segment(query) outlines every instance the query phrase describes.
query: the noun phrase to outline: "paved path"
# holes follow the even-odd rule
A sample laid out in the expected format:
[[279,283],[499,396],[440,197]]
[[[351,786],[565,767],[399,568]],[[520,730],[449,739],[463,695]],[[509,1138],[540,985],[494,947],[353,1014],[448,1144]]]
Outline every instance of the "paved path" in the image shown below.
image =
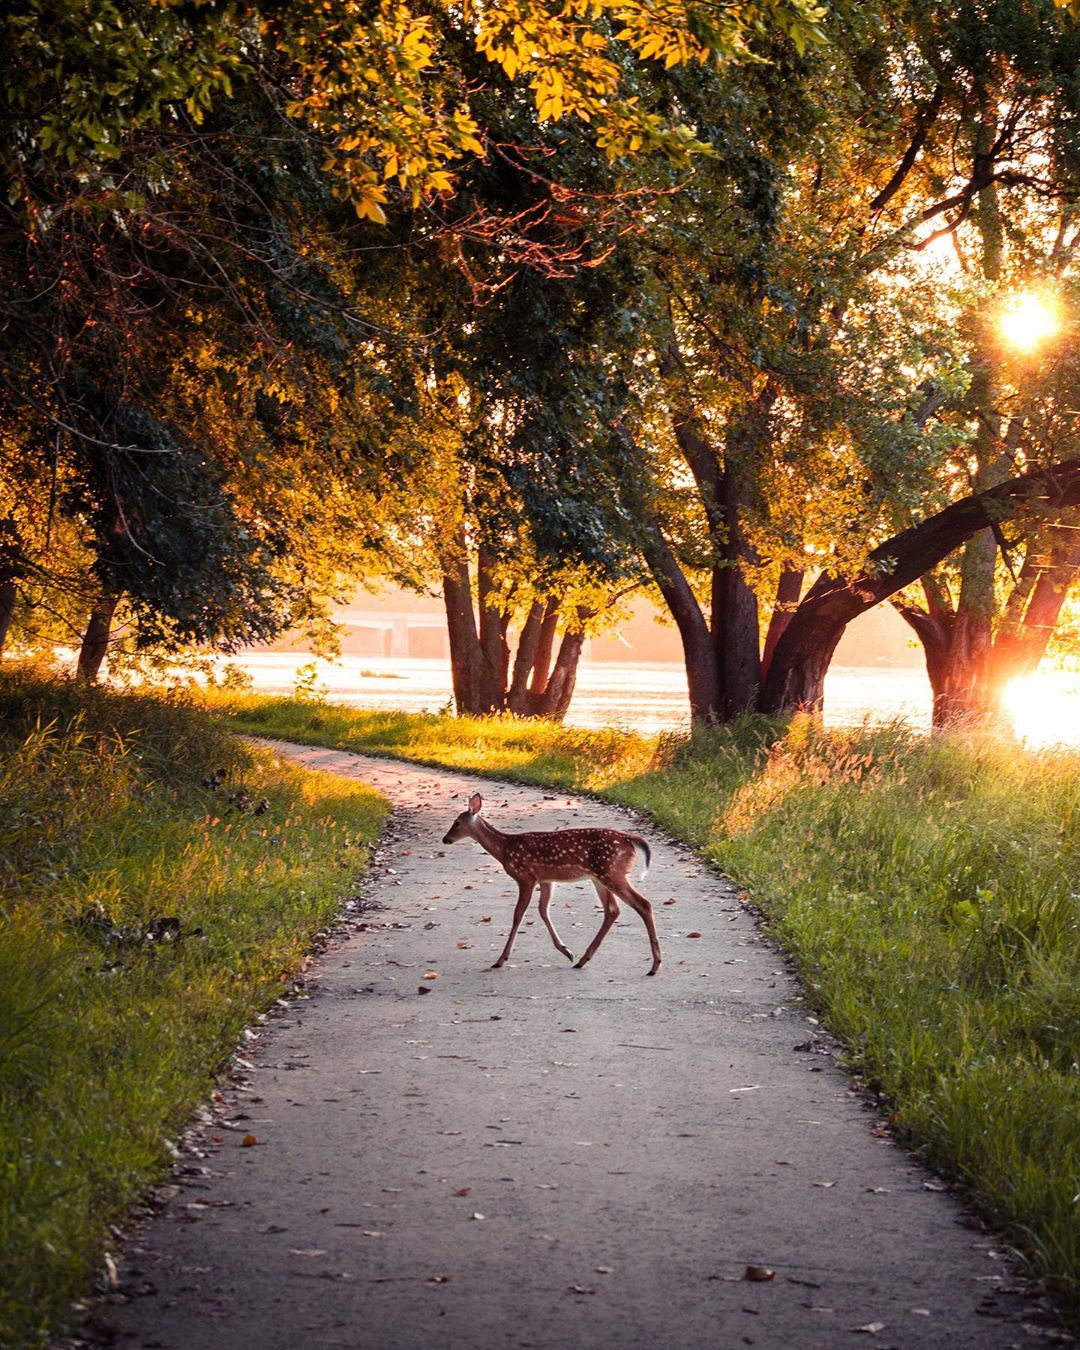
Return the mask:
[[[246,1060],[181,1166],[178,1191],[130,1243],[120,1285],[131,1301],[104,1310],[121,1344],[184,1350],[283,1350],[309,1346],[396,1350],[531,1348],[538,1350],[725,1350],[729,1347],[999,1347],[1037,1344],[1033,1307],[1018,1294],[1009,1264],[949,1194],[897,1146],[832,1060],[779,956],[762,941],[732,888],[651,829],[655,861],[643,889],[655,902],[666,961],[657,979],[644,979],[649,950],[641,920],[627,910],[588,970],[579,973],[555,952],[538,918],[522,931],[509,966],[489,971],[507,932],[514,888],[495,862],[470,842],[444,848],[440,840],[468,790],[480,789],[492,821],[511,829],[604,824],[641,829],[626,813],[586,800],[327,750],[280,747],[309,766],[364,778],[397,804],[364,892],[384,909],[355,918],[316,963],[317,993],[281,1008],[244,1052]],[[551,911],[566,943],[579,953],[599,922],[592,887],[559,887]],[[748,1265],[775,1271],[767,1281],[745,1279]]]

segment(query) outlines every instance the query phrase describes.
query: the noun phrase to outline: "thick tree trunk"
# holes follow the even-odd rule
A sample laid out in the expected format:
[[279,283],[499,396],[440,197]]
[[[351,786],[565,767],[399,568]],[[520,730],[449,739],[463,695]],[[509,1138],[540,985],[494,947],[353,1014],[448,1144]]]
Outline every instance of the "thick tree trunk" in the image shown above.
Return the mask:
[[951,504],[941,512],[885,541],[869,554],[867,568],[857,577],[845,578],[826,573],[819,577],[799,606],[777,644],[763,690],[762,711],[777,714],[803,707],[818,711],[822,705],[824,675],[844,629],[853,618],[917,580],[978,531],[989,527],[1028,503],[1039,503],[1042,510],[1056,510],[1080,504],[1080,460],[1072,460],[1024,474]]
[[118,593],[103,592],[99,597],[92,608],[80,648],[77,666],[77,674],[80,679],[92,683],[97,681],[107,652],[111,636],[111,626],[120,597]]
[[530,703],[530,711],[534,711],[535,701],[540,699],[546,691],[550,675],[560,613],[558,604],[550,601],[545,610],[541,624],[528,692]]
[[726,441],[723,479],[721,485],[722,527],[714,543],[723,561],[718,574],[714,572],[712,631],[717,650],[721,713],[726,722],[758,707],[762,678],[759,608],[756,595],[747,579],[746,567],[758,562],[745,532],[744,521],[756,490],[757,467],[769,443],[770,413],[778,391],[769,383],[732,427]]
[[578,617],[579,627],[574,631],[566,631],[563,636],[558,655],[544,694],[537,710],[538,714],[557,722],[563,721],[569,708],[575,687],[580,658],[585,638],[584,624],[589,615],[579,610]]
[[917,635],[922,646],[933,699],[932,724],[936,729],[946,726],[949,719],[946,697],[951,645],[951,632],[954,621],[953,613],[931,614],[914,605],[894,602],[894,606]]
[[545,613],[545,606],[538,602],[532,605],[519,635],[513,666],[513,672],[507,698],[507,707],[514,715],[525,716],[530,710],[528,704],[528,684],[538,655],[541,632]]
[[493,684],[498,686],[501,696],[507,687],[510,654],[507,636],[509,617],[490,603],[495,593],[493,584],[494,560],[486,550],[481,548],[478,555],[477,568],[477,592],[479,616],[479,638],[481,650]]
[[693,721],[715,722],[721,719],[716,648],[704,616],[673,552],[656,524],[648,528],[643,549],[646,561],[678,628],[683,649],[691,714]]
[[0,579],[0,655],[2,657],[13,618],[17,596],[17,587],[14,578]]
[[1010,680],[1033,673],[1037,668],[1055,631],[1066,596],[1080,573],[1080,528],[1072,523],[1050,526],[1048,546],[1045,551],[1030,550],[1017,589],[1026,601],[1021,617],[1007,624],[1000,630],[994,646],[990,684],[994,693],[998,698]]
[[496,680],[485,657],[477,628],[464,538],[462,534],[456,555],[443,558],[443,589],[450,648],[452,680],[455,703],[459,714],[485,715],[500,709],[503,704],[504,686]]
[[773,608],[766,636],[762,658],[762,678],[766,678],[777,643],[788,625],[800,599],[805,573],[800,570],[793,570],[784,568],[781,573],[778,580]]

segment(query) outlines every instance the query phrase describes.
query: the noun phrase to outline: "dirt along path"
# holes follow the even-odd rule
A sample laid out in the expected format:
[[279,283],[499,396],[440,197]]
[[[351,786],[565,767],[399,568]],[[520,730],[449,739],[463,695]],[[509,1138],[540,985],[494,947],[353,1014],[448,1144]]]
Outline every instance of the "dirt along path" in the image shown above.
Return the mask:
[[[654,866],[641,888],[655,903],[665,961],[658,978],[648,980],[649,946],[641,920],[627,909],[587,971],[577,971],[555,950],[533,907],[507,967],[489,970],[508,932],[515,887],[494,861],[470,841],[446,848],[440,840],[470,791],[481,790],[490,820],[506,829],[604,825],[640,831],[641,820],[594,801],[330,750],[281,745],[278,751],[310,767],[365,779],[396,805],[348,930],[315,962],[311,997],[287,1003],[258,1031],[178,1167],[178,1187],[128,1245],[117,1302],[103,1310],[98,1330],[118,1344],[188,1350],[292,1350],[296,1347],[361,1347],[365,1350],[486,1350],[497,1347],[671,1350],[875,1346],[991,1349],[1038,1344],[1037,1308],[1024,1298],[1006,1257],[938,1181],[901,1149],[831,1058],[830,1044],[801,1004],[796,986],[729,885],[649,827]],[[558,886],[551,911],[563,940],[580,955],[601,915],[592,886]]]

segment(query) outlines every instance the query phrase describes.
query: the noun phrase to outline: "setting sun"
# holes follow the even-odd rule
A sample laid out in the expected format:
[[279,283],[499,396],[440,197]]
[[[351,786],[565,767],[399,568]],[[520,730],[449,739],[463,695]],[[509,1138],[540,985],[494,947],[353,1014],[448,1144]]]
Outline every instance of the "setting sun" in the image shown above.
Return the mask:
[[1073,672],[1059,671],[1041,672],[1014,680],[1006,688],[1003,698],[1005,708],[1017,735],[1031,747],[1077,744],[1080,733],[1077,715],[1077,695],[1080,690],[1080,678]]
[[1057,334],[1060,328],[1060,320],[1055,302],[1051,299],[1034,291],[1023,291],[1009,298],[1001,308],[997,322],[1000,334],[1010,346],[1023,353],[1031,353],[1042,343]]

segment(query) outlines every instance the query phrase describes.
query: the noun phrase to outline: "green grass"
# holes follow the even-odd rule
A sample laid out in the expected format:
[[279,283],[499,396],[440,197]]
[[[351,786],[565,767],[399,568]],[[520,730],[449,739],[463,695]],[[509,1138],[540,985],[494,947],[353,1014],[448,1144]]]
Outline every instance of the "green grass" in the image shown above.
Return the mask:
[[895,728],[826,734],[801,717],[787,727],[758,720],[688,738],[654,741],[623,733],[578,731],[537,723],[377,713],[246,695],[228,703],[236,724],[260,732],[590,792],[646,810],[666,829],[695,845],[750,891],[780,940],[798,961],[804,982],[830,1027],[846,1041],[850,1062],[886,1093],[897,1125],[943,1170],[958,1179],[1075,1315],[1080,1312],[1080,754],[1036,753],[991,737],[959,736],[929,740]]
[[[282,769],[267,756],[253,753],[203,711],[179,699],[117,695],[10,671],[0,673],[0,1345],[31,1346],[54,1335],[98,1268],[108,1225],[119,1221],[169,1161],[169,1143],[209,1088],[245,1024],[286,989],[315,932],[327,922],[361,870],[387,806],[372,790],[335,777]],[[181,919],[180,939],[150,942],[141,930],[161,915]],[[228,808],[227,796],[241,786],[270,805],[262,815]],[[220,766],[229,770],[225,790],[205,790],[200,781]]]

